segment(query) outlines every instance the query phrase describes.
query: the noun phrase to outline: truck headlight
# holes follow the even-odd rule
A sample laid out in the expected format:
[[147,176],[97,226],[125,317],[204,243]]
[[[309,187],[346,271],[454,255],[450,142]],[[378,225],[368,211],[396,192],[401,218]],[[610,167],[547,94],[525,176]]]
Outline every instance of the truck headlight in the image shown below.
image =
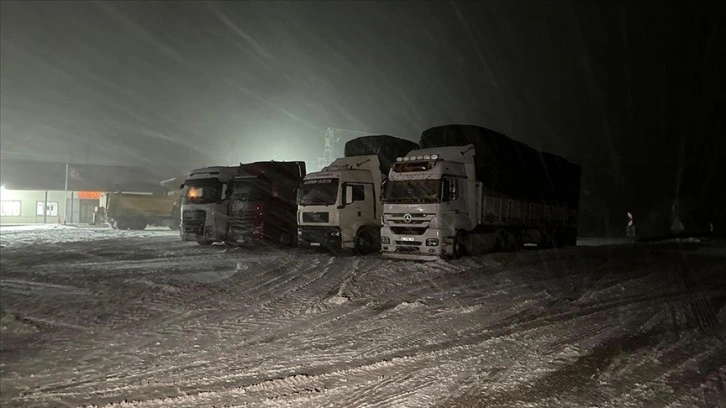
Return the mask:
[[387,236],[381,236],[381,243],[384,244],[390,244],[390,238]]
[[439,240],[436,238],[428,238],[430,239],[426,239],[425,244],[427,246],[438,246],[439,244]]

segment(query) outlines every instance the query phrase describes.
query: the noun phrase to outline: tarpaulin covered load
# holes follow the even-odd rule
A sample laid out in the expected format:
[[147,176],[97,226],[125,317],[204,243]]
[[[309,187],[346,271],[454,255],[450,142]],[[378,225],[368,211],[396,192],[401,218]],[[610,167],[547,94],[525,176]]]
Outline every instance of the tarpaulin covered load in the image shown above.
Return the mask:
[[265,175],[269,178],[284,177],[302,180],[306,174],[306,165],[304,161],[282,161],[278,162],[274,161],[264,161],[258,162],[240,164],[237,173],[238,176],[254,176]]
[[549,153],[541,153],[523,143],[511,139],[503,134],[481,127],[469,125],[446,125],[428,129],[421,134],[420,148],[474,145],[476,154],[476,176],[487,188],[516,197],[538,200],[553,203],[565,203],[572,208],[577,208],[579,201],[580,168],[560,157]]
[[405,156],[408,152],[418,149],[418,145],[414,142],[396,137],[387,135],[372,135],[357,138],[349,141],[345,144],[344,153],[345,157],[349,157],[369,155],[377,155],[381,164],[381,172],[387,175],[390,168],[395,162],[397,157]]

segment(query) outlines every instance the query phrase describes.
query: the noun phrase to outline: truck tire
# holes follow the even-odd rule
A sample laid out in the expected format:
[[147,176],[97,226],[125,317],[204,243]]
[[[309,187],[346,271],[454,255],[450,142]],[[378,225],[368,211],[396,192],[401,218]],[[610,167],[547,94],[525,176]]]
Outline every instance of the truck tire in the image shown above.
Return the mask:
[[114,229],[121,230],[126,230],[130,229],[130,225],[126,220],[120,219],[122,220],[115,220],[113,225],[114,227]]
[[557,248],[557,241],[555,237],[555,231],[548,229],[543,229],[542,232],[541,241],[539,247],[545,249]]
[[292,234],[285,232],[281,232],[279,236],[279,244],[283,246],[292,247],[296,246],[295,245],[295,236]]
[[199,245],[206,246],[211,246],[214,242],[215,241],[203,240],[197,240],[197,242]]
[[496,236],[495,238],[493,250],[496,252],[502,252],[507,250],[507,237],[505,232],[503,231],[499,231]]
[[367,255],[375,251],[379,246],[379,240],[375,236],[371,230],[367,228],[361,228],[355,238],[354,251],[356,255]]
[[456,259],[462,258],[468,254],[467,241],[467,235],[465,231],[457,231],[456,235],[454,239],[452,254],[453,258]]

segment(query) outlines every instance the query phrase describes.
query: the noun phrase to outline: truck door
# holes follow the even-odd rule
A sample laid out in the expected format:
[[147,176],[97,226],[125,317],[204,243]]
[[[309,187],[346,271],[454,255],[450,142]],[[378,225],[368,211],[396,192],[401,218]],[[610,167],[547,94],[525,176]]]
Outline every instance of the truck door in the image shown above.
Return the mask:
[[373,184],[369,183],[345,183],[344,195],[345,209],[352,224],[367,223],[374,221],[377,215],[375,205],[376,198],[374,191]]
[[460,219],[465,219],[469,217],[466,199],[466,189],[463,188],[465,183],[461,180],[454,178],[444,178],[442,185],[442,202],[445,202],[444,210],[448,212],[453,218]]

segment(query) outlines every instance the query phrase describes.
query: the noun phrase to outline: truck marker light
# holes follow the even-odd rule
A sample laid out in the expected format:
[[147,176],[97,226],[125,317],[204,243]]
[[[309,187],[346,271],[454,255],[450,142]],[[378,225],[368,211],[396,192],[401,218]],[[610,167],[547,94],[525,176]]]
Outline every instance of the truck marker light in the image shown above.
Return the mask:
[[431,159],[436,160],[440,157],[439,156],[438,154],[433,154],[432,156],[431,154]]
[[399,162],[403,161],[403,158],[402,157],[398,157],[397,156],[396,161]]
[[425,155],[422,157],[426,160],[430,160],[431,159],[431,155]]

